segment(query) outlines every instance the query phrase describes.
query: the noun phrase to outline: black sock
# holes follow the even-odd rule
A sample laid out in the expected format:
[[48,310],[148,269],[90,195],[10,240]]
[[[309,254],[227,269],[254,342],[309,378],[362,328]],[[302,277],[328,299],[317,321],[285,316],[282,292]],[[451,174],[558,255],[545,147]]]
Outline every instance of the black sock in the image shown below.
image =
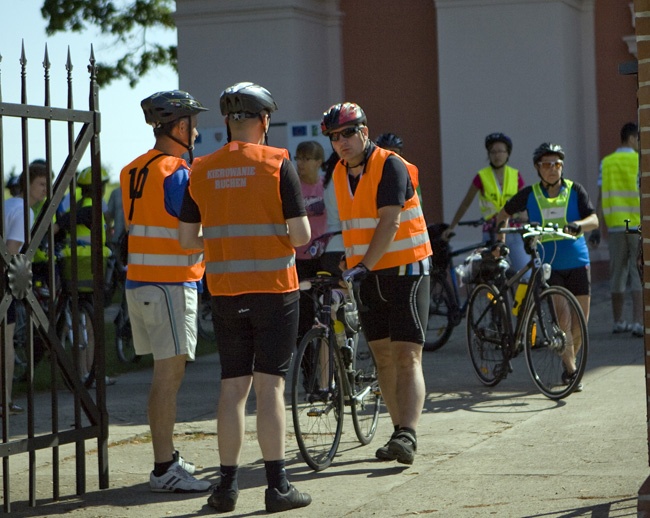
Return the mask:
[[172,458],[170,461],[161,463],[154,463],[154,468],[153,472],[155,476],[159,477],[166,473],[171,465],[176,461]]
[[401,427],[397,424],[395,425],[394,426],[394,432],[397,432],[400,428]]
[[236,491],[238,490],[238,483],[237,479],[238,471],[238,465],[230,466],[220,465],[220,481],[219,486],[225,489],[232,489]]
[[285,459],[281,460],[269,461],[264,461],[267,481],[269,489],[276,488],[282,493],[286,493],[290,487],[286,476],[285,463]]

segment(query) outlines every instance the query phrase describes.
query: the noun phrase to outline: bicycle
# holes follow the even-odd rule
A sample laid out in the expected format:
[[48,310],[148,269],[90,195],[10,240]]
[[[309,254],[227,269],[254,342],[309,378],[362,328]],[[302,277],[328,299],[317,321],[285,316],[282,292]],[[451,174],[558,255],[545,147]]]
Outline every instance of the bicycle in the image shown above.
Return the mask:
[[212,315],[211,295],[208,289],[206,281],[204,277],[203,284],[203,291],[198,296],[197,321],[198,329],[198,333],[202,338],[211,342],[215,342],[216,336],[214,329]]
[[[471,287],[467,284],[466,295],[463,302],[458,277],[454,265],[454,257],[468,253],[488,245],[485,241],[453,251],[448,242],[441,237],[442,233],[449,226],[445,224],[436,224],[428,227],[429,235],[433,250],[431,275],[430,280],[430,299],[429,314],[427,326],[427,335],[424,345],[424,351],[434,351],[439,349],[447,343],[455,327],[459,325],[466,312]],[[475,227],[483,225],[485,219],[481,218],[477,220],[460,221],[457,225]]]
[[[49,313],[50,303],[54,303],[54,319],[56,332],[61,342],[62,347],[70,353],[73,363],[77,367],[79,376],[86,387],[91,387],[95,379],[96,364],[94,340],[92,293],[79,293],[77,304],[77,316],[72,313],[72,295],[61,276],[63,258],[57,257],[54,282],[56,290],[52,298],[50,288],[47,283],[47,275],[43,272],[35,272],[34,293],[37,300],[45,312]],[[33,337],[34,344],[33,355],[33,366],[37,365],[45,354],[44,339],[36,332]],[[21,337],[16,337],[23,345],[21,352],[16,354],[21,358],[21,369],[20,380],[25,378],[28,368],[26,345],[24,341],[24,328]],[[76,351],[72,350],[76,343]]]
[[[524,240],[525,248],[530,257],[529,263],[508,279],[505,274],[504,259],[497,260],[487,251],[477,266],[478,283],[470,295],[467,325],[467,345],[473,368],[480,382],[487,386],[495,386],[512,371],[511,360],[524,351],[528,370],[537,388],[548,398],[556,400],[567,397],[578,387],[585,369],[588,353],[588,337],[586,320],[578,300],[571,292],[561,286],[548,286],[547,281],[551,272],[550,265],[542,264],[537,245],[543,236],[554,236],[570,239],[577,239],[553,226],[543,227],[537,224],[526,224],[521,227],[500,229],[504,233],[518,233]],[[529,271],[531,275],[527,285],[519,282]],[[515,302],[511,305],[510,294],[517,285]],[[568,373],[567,362],[570,368],[575,364],[575,371]]]
[[118,311],[113,322],[115,326],[115,342],[118,359],[123,363],[136,363],[140,361],[141,356],[136,354],[133,340],[132,331],[126,297],[126,290],[123,286],[119,310]]
[[[330,466],[341,440],[345,405],[349,406],[356,435],[361,444],[365,445],[371,442],[376,432],[381,402],[381,397],[373,355],[365,340],[358,340],[360,330],[356,303],[351,282],[344,293],[340,288],[340,278],[331,276],[326,272],[319,272],[318,276],[300,282],[301,290],[308,291],[314,301],[316,312],[314,327],[307,332],[301,341],[294,361],[291,394],[292,416],[298,446],[305,462],[317,472]],[[343,312],[341,321],[333,317]]]

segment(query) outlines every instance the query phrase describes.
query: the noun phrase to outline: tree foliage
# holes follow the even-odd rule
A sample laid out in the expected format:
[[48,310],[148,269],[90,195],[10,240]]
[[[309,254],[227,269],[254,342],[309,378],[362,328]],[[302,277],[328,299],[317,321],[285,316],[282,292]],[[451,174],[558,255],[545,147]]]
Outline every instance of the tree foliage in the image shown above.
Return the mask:
[[45,33],[52,35],[58,32],[82,32],[92,27],[97,27],[102,34],[114,37],[116,44],[124,48],[124,54],[113,63],[97,62],[97,77],[99,85],[106,85],[114,80],[126,78],[132,87],[149,71],[158,66],[166,65],[177,69],[177,57],[176,46],[166,46],[147,40],[147,29],[158,28],[176,29],[172,15],[175,0],[132,0],[128,3],[104,0],[43,0],[41,11],[43,17],[48,23]]

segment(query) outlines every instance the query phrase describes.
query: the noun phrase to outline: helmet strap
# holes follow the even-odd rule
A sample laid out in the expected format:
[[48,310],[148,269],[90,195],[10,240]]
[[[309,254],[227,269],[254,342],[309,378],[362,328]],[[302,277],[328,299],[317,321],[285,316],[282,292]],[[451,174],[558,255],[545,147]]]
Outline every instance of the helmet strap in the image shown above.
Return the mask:
[[191,117],[187,115],[188,123],[188,135],[187,142],[184,142],[171,134],[171,130],[167,130],[165,133],[166,136],[178,144],[186,148],[188,152],[188,161],[190,165],[193,161],[193,151],[194,147],[191,143]]
[[558,185],[562,180],[562,176],[556,181],[553,183],[546,182],[542,177],[540,173],[538,171],[538,175],[540,178],[542,187],[543,187],[548,191],[549,189],[554,187]]

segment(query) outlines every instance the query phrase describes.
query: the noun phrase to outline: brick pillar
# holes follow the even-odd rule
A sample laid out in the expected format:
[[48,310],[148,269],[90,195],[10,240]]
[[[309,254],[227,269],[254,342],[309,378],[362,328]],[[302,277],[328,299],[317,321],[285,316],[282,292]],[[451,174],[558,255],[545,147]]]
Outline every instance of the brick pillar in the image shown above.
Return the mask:
[[[650,336],[647,332],[650,328],[650,276],[650,0],[634,0],[636,37],[637,43],[638,75],[638,92],[641,168],[641,181],[640,185],[644,264],[644,324],[646,331],[644,339],[646,387],[646,422],[648,426],[648,451],[650,460]],[[639,489],[637,510],[639,517],[650,517],[650,476]]]

